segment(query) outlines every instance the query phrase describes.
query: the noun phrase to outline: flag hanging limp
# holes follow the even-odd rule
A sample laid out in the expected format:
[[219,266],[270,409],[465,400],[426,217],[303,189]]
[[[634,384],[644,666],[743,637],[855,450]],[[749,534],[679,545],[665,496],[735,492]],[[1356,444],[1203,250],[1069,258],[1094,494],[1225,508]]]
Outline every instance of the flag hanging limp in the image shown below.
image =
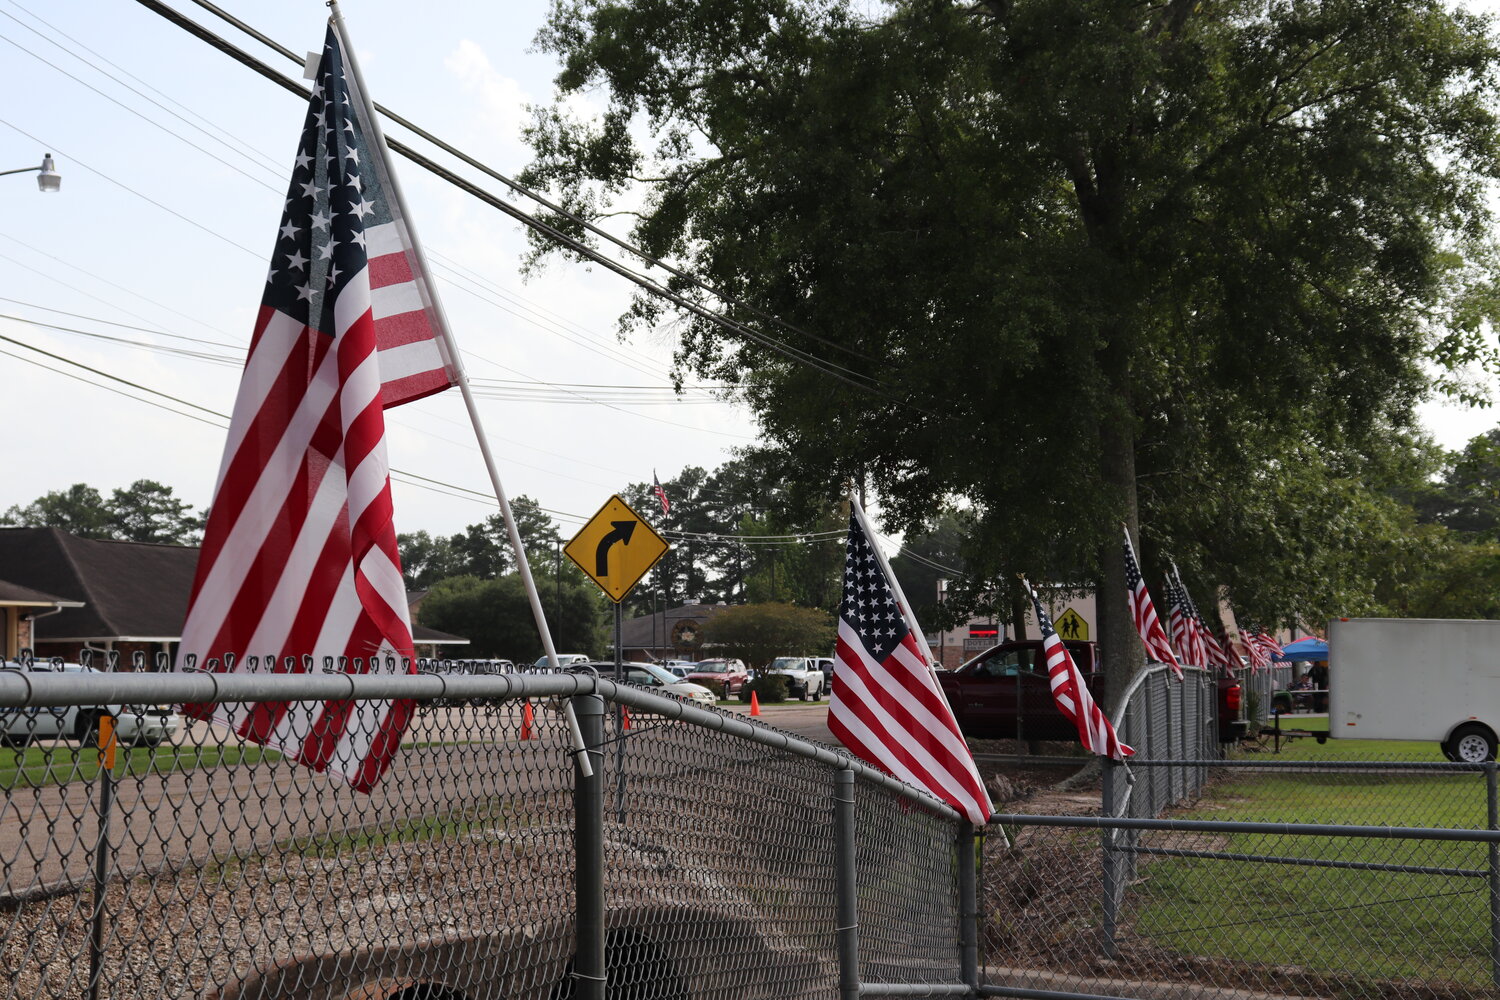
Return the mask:
[[970,753],[923,650],[926,641],[863,526],[857,502],[852,503],[835,657],[835,680],[828,719],[829,729],[855,756],[947,802],[977,827],[985,823],[994,811]]
[[[221,465],[178,657],[177,668],[302,670],[330,665],[349,672],[410,671],[413,645],[394,525],[383,410],[445,389],[457,379],[426,273],[396,198],[389,161],[337,26],[330,23],[298,147],[287,198]],[[409,702],[189,706],[312,768],[337,772],[357,789],[369,790],[390,762],[411,714]]]
[[1023,581],[1031,599],[1038,625],[1052,693],[1057,709],[1074,723],[1083,746],[1094,753],[1121,761],[1135,752],[1132,748],[1120,742],[1113,725],[1094,700],[1083,678],[1035,591],[1028,582]]

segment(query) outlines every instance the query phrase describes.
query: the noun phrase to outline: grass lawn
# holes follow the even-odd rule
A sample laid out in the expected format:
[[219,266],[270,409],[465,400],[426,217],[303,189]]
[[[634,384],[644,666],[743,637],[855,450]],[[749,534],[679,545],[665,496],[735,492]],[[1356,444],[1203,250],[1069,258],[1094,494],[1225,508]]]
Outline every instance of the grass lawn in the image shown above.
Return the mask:
[[[92,780],[100,769],[98,751],[91,747],[83,748],[72,744],[60,743],[55,745],[33,746],[20,750],[0,747],[0,789],[7,790]],[[174,746],[165,744],[156,748],[121,748],[117,755],[116,775],[120,777],[149,774],[163,774],[177,771],[280,759],[277,752],[253,746]]]
[[[1313,973],[1489,983],[1489,891],[1484,878],[1362,871],[1201,859],[1141,859],[1141,881],[1131,892],[1134,932],[1160,946],[1188,954],[1304,968]],[[1487,825],[1484,775],[1251,773],[1239,772],[1208,790],[1196,808],[1177,814],[1182,818],[1226,820],[1475,828]],[[1487,850],[1483,844],[1247,834],[1233,834],[1193,847],[1235,853],[1414,866],[1486,870]],[[1146,839],[1143,843],[1166,847],[1169,841]]]

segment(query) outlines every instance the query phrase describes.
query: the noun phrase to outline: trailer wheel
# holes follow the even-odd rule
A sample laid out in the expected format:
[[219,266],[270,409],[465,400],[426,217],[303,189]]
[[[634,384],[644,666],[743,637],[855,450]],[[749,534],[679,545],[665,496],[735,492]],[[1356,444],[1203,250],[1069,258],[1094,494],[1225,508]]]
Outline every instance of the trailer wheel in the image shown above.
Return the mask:
[[1470,723],[1457,728],[1450,738],[1453,755],[1459,762],[1480,763],[1496,759],[1496,737],[1486,726]]

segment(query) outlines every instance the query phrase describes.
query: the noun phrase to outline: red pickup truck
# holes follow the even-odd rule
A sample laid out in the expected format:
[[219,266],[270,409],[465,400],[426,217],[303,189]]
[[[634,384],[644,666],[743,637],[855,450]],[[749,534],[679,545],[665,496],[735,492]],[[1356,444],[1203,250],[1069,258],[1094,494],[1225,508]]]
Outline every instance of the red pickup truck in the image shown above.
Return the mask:
[[[953,671],[940,671],[936,675],[964,736],[971,738],[1030,740],[1076,740],[1076,727],[1056,708],[1039,639],[1001,642]],[[1219,741],[1232,742],[1242,736],[1245,726],[1241,720],[1242,688],[1238,680],[1222,675],[1218,681]],[[1100,669],[1096,642],[1064,641],[1095,700],[1102,703],[1104,676]]]

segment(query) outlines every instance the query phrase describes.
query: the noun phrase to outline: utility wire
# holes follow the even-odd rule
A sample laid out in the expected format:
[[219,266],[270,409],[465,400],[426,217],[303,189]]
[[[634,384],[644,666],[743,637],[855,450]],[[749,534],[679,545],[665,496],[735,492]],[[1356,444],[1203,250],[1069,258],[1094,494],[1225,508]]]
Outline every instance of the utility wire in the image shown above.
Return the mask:
[[[49,259],[100,283],[109,286],[191,322],[230,338],[234,335],[205,321],[197,319],[170,306],[145,296],[127,286],[119,284],[57,256],[46,252],[8,233],[0,233],[0,236],[25,248],[32,253]],[[149,322],[148,318],[120,305],[108,301],[81,288],[63,281],[13,258],[4,258],[69,289],[144,322]],[[243,350],[244,341],[237,345]]]
[[78,166],[198,229],[253,256],[263,262],[267,261],[265,255],[233,240],[226,236],[192,219],[93,167],[60,147],[25,130],[7,120],[0,118],[0,123],[44,147],[55,151],[67,159],[70,163]]
[[[198,411],[207,417],[174,409],[154,400],[137,397],[116,388],[63,371],[0,348],[0,354],[13,358],[167,411],[172,413],[208,424],[222,430],[230,422],[231,416],[154,389],[1,334],[0,340],[131,388]],[[392,467],[391,474],[415,481],[407,484],[453,496],[469,496],[494,505],[494,493],[488,493]],[[538,508],[559,518],[583,523],[589,519],[580,515],[543,508]],[[224,424],[206,418],[215,418]]]
[[[388,118],[441,149],[526,197],[546,209],[572,222],[650,265],[659,267],[730,306],[744,309],[786,330],[863,360],[875,362],[874,358],[851,347],[794,326],[774,315],[738,300],[690,273],[676,267],[617,237],[586,219],[571,212],[537,192],[474,158],[381,104],[375,102],[374,107]],[[303,58],[224,10],[210,0],[193,0],[201,7],[295,63],[303,65]],[[159,0],[137,0],[164,16]]]
[[[936,413],[890,392],[883,382],[813,355],[706,307],[619,262],[444,167],[399,140],[387,137],[387,145],[413,162],[578,255],[626,279],[684,311],[723,328],[798,363],[813,368],[852,387],[935,417]],[[156,0],[136,0],[144,6],[288,90],[305,98],[309,93],[304,88],[215,33]],[[529,191],[377,103],[378,111],[467,163],[519,191]],[[205,0],[194,1],[298,64],[304,60]],[[703,283],[647,255],[642,258],[699,286]],[[568,215],[534,193],[528,193],[551,210]],[[600,234],[619,246],[621,242],[600,230]],[[594,228],[581,218],[578,223]]]
[[227,348],[243,353],[245,345],[215,341],[173,333],[150,327],[136,326],[98,317],[75,313],[0,295],[0,302],[6,302],[68,317],[139,332],[211,346]]

